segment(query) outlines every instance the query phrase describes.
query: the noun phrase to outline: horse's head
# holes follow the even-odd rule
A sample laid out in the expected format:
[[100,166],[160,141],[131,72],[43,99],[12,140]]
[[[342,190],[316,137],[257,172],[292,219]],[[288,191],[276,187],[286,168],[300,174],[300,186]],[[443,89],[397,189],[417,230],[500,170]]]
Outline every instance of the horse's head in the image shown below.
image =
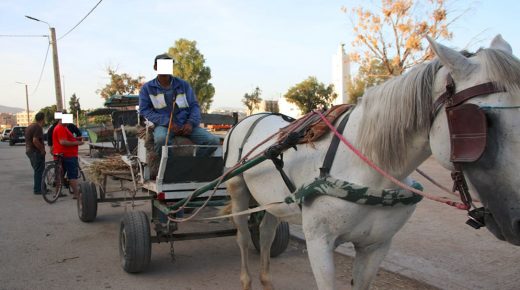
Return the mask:
[[[516,245],[520,245],[520,177],[520,163],[517,159],[520,155],[520,61],[512,55],[511,47],[499,34],[492,42],[490,48],[481,50],[471,57],[467,57],[460,53],[437,43],[429,38],[431,46],[443,65],[436,78],[434,88],[434,101],[445,92],[447,79],[451,76],[455,87],[454,93],[458,95],[461,91],[478,87],[476,95],[467,99],[463,98],[462,104],[476,104],[468,111],[469,115],[462,115],[457,112],[447,113],[445,107],[450,105],[449,101],[443,105],[434,118],[430,133],[430,144],[432,152],[436,159],[447,168],[453,169],[453,160],[457,159],[467,178],[476,190],[486,210],[485,225],[496,237]],[[481,85],[491,82],[494,89],[483,90]],[[465,161],[457,158],[468,153],[469,158]],[[453,118],[449,125],[448,117],[451,113]],[[458,131],[460,136],[454,136],[454,131]],[[467,130],[471,131],[467,136],[463,136]],[[475,140],[480,138],[481,146]],[[462,136],[462,141],[455,139]],[[475,92],[466,94],[471,96]]]

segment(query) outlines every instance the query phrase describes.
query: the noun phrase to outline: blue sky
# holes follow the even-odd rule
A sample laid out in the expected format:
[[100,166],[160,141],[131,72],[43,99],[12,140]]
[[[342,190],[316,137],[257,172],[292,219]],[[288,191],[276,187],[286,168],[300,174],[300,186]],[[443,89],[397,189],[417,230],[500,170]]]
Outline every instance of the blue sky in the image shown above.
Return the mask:
[[[340,11],[342,6],[353,7],[362,4],[369,7],[381,1],[317,0],[289,1],[283,0],[246,1],[230,0],[148,0],[104,0],[90,16],[70,34],[58,42],[61,73],[64,77],[65,94],[68,99],[75,92],[84,108],[102,107],[102,100],[95,91],[109,82],[104,68],[110,65],[134,76],[143,75],[148,80],[155,76],[152,66],[154,56],[167,50],[179,37],[197,41],[197,47],[204,55],[211,70],[216,91],[212,108],[225,107],[241,107],[243,95],[258,86],[263,89],[263,99],[276,99],[292,86],[310,76],[316,76],[320,82],[329,83],[331,79],[331,58],[340,43],[345,43],[347,52],[352,38],[352,28],[347,15]],[[40,85],[34,93],[48,44],[46,38],[20,38],[0,37],[0,105],[25,108],[24,87],[16,82],[29,83],[29,101],[31,111],[55,103],[51,56],[50,52]],[[499,33],[516,49],[520,47],[517,29],[520,1],[450,1],[448,6],[453,16],[469,9],[451,28],[454,35],[453,40],[442,43],[457,49],[488,46],[492,38]],[[0,34],[48,34],[48,25],[26,19],[25,14],[47,21],[56,28],[58,38],[78,22],[99,0],[68,1],[64,0],[0,0]]]

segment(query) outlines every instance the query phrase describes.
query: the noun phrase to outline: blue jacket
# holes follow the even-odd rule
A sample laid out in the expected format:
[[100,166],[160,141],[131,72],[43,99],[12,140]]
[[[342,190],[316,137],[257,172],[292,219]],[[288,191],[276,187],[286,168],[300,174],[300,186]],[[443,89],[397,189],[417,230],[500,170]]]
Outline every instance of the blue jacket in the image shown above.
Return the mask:
[[139,98],[139,114],[143,116],[148,120],[158,126],[168,126],[174,98],[178,98],[177,103],[177,108],[173,120],[178,126],[182,126],[189,121],[193,127],[199,127],[201,118],[199,105],[191,87],[187,82],[179,78],[171,76],[171,85],[169,89],[163,89],[156,78],[145,83],[140,91]]

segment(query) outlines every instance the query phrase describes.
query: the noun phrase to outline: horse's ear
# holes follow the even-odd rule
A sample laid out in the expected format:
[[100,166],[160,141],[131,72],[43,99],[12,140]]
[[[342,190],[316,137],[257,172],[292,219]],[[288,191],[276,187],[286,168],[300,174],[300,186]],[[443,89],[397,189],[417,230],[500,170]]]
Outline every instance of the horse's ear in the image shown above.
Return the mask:
[[438,43],[430,37],[426,35],[431,48],[434,52],[439,58],[442,64],[449,69],[452,74],[461,76],[465,75],[472,70],[472,64],[467,58],[457,51]]
[[498,34],[498,35],[494,37],[491,43],[490,48],[500,50],[510,54],[512,54],[512,48],[510,44],[502,38],[501,34]]

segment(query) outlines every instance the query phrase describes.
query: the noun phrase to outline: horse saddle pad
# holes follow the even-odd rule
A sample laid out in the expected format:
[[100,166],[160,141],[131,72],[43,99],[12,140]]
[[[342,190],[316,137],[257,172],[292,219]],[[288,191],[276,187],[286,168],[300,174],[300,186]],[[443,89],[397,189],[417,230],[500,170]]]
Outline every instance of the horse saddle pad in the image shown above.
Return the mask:
[[[281,129],[279,141],[283,140],[288,134],[292,132],[301,133],[302,138],[300,138],[299,144],[310,143],[314,142],[321,138],[326,133],[330,131],[329,127],[325,123],[320,117],[319,115],[311,112],[298,119],[289,125]],[[334,106],[329,109],[323,114],[329,122],[333,124],[339,117],[354,105],[348,104],[343,104]]]

